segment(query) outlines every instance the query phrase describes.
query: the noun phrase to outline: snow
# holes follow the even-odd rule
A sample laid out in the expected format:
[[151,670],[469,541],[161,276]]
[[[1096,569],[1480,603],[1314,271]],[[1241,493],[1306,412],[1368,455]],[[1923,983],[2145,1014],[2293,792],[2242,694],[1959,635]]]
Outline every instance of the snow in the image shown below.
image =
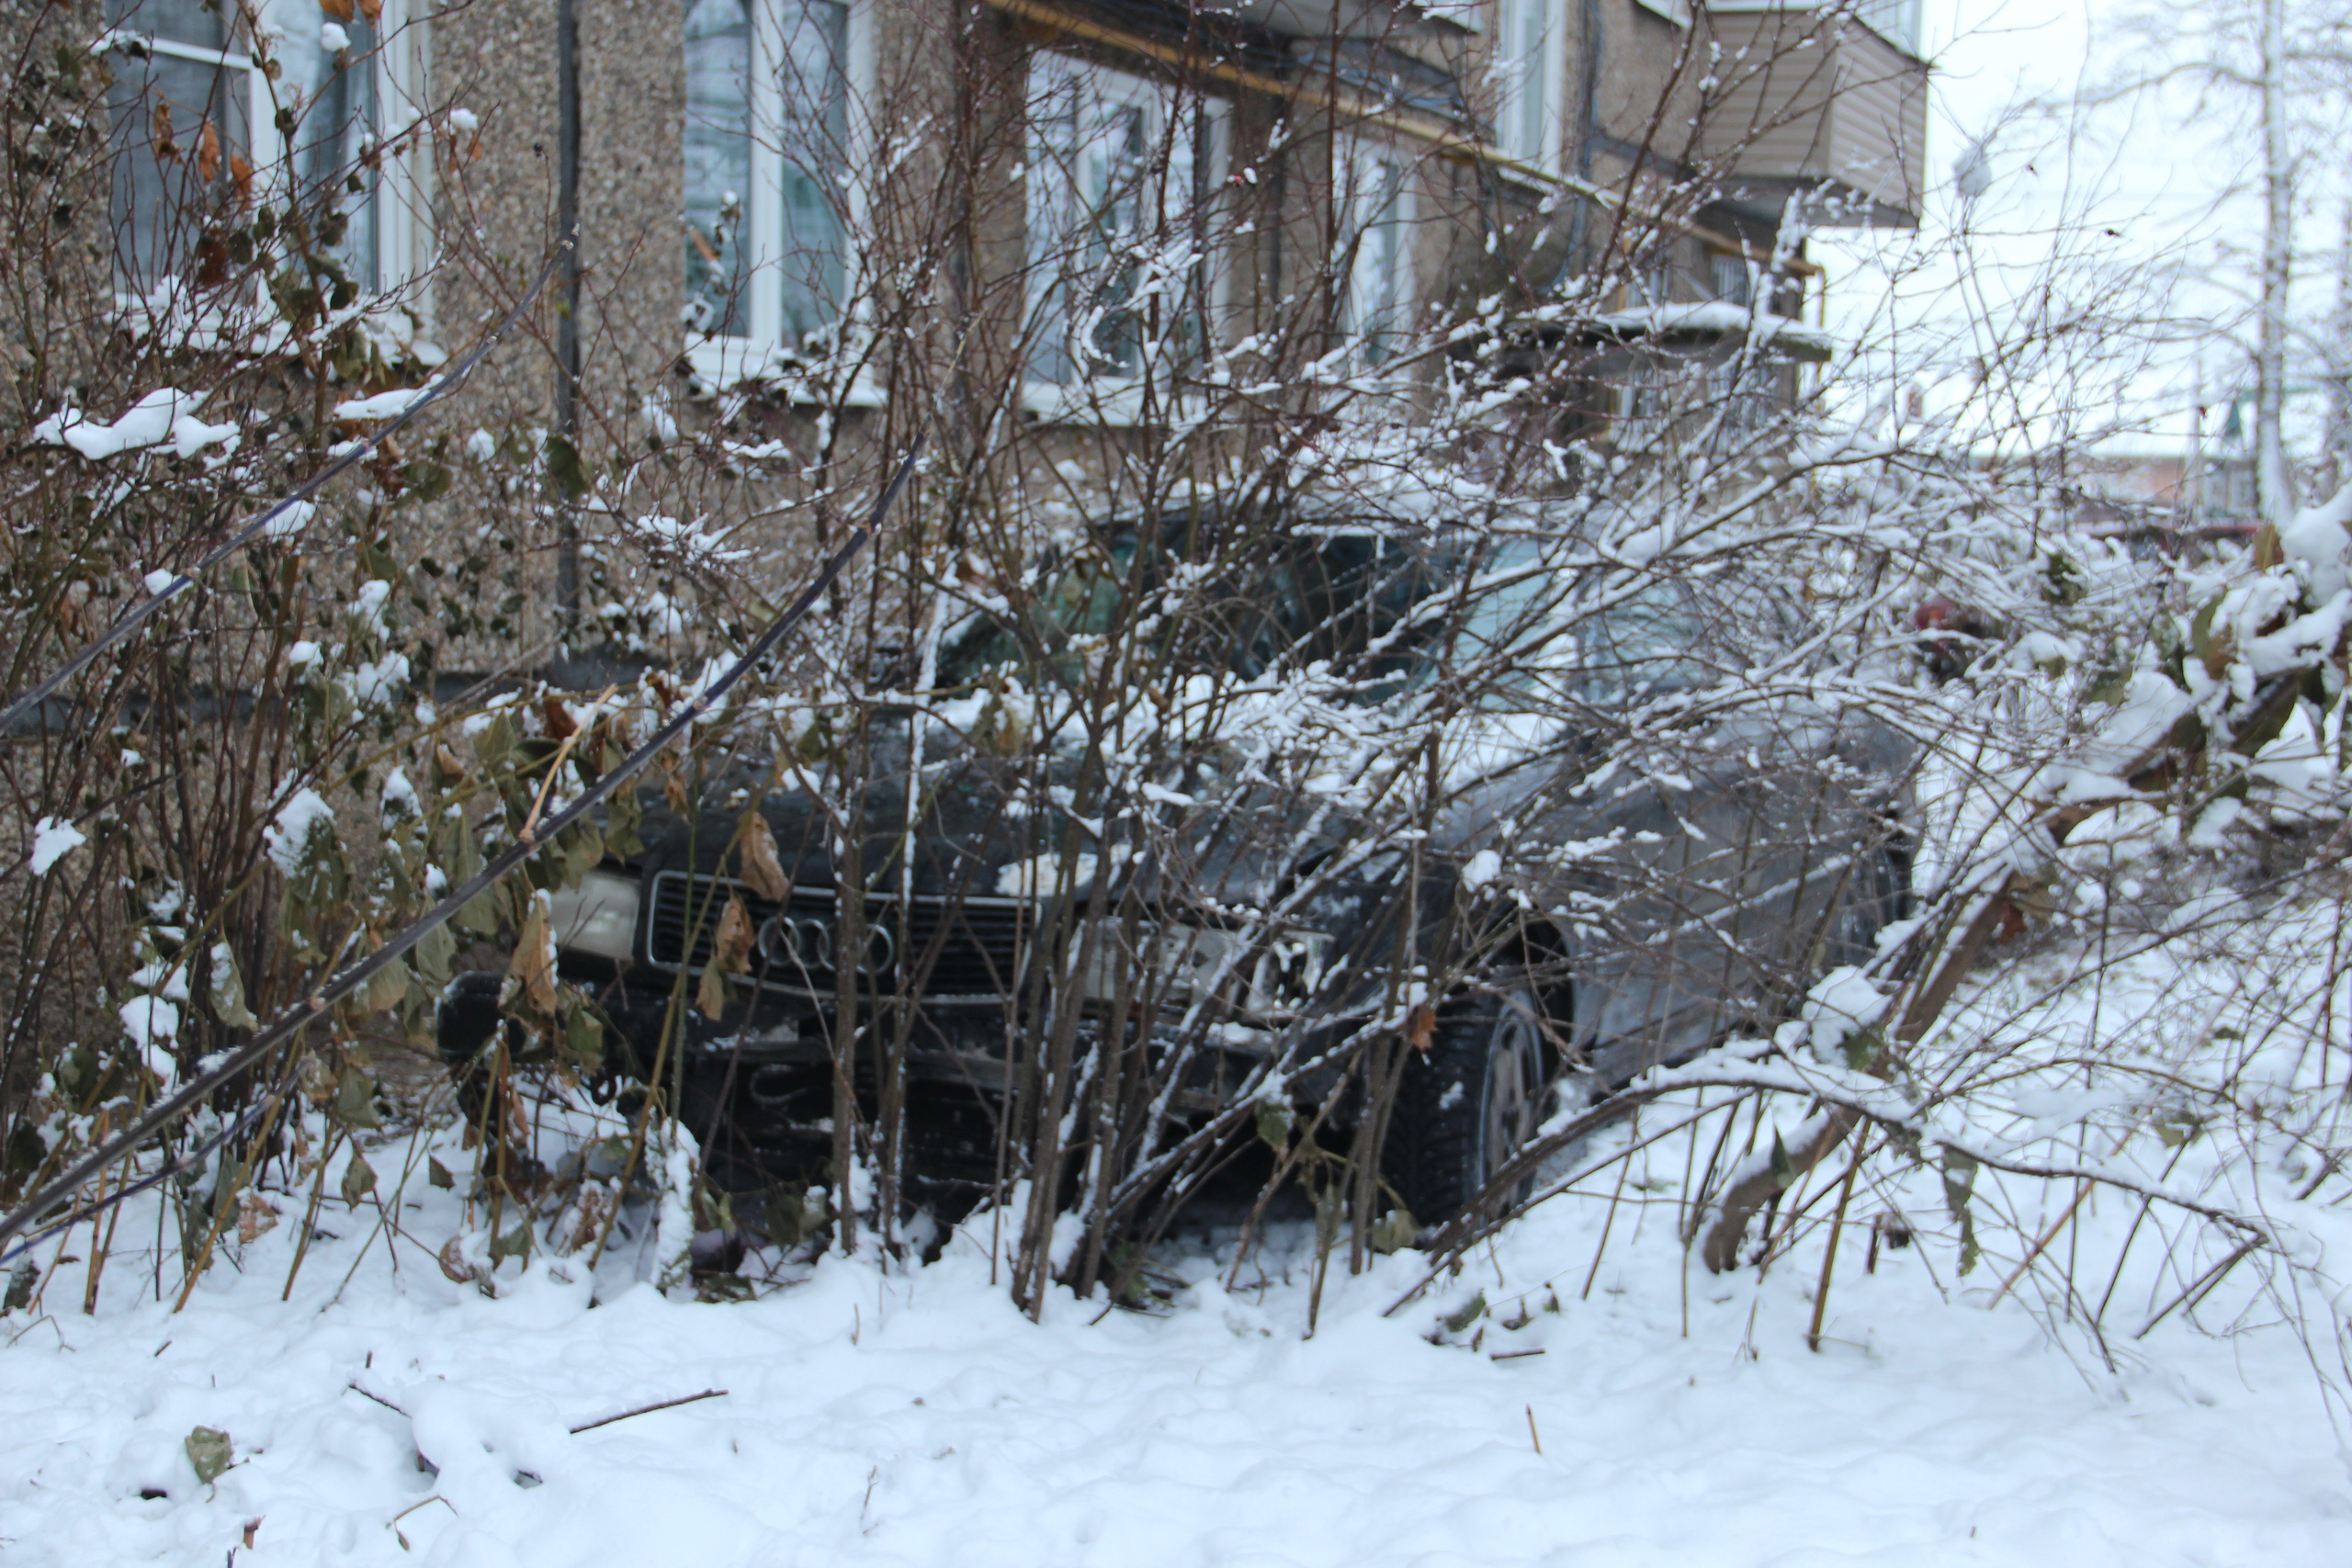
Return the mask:
[[748,558],[749,551],[727,548],[726,535],[704,530],[699,522],[688,523],[666,515],[650,514],[622,520],[622,527],[651,550],[674,552],[703,566],[714,566]]
[[345,400],[334,405],[334,416],[337,421],[348,423],[365,423],[395,419],[407,412],[411,406],[425,395],[429,389],[416,388],[384,392],[359,399]]
[[152,1047],[167,1046],[176,1038],[180,1021],[179,1010],[173,1003],[160,997],[141,997],[123,1003],[118,1010],[127,1039],[144,1052]]
[[380,579],[371,579],[363,584],[349,610],[359,627],[368,635],[380,637],[387,631],[384,611],[392,594],[392,584]]
[[411,671],[410,662],[404,654],[390,652],[378,660],[359,661],[341,683],[357,706],[367,709],[381,705],[398,697],[405,689]]
[[1832,1060],[1849,1035],[1879,1021],[1887,1010],[1888,999],[1860,968],[1841,965],[1829,971],[1811,988],[1802,1009],[1811,1050],[1823,1060]]
[[146,394],[113,423],[98,423],[70,405],[36,424],[31,436],[40,444],[67,446],[87,459],[101,460],[125,453],[170,446],[180,457],[189,457],[209,446],[234,441],[239,428],[232,423],[211,424],[198,419],[195,412],[205,395],[162,389]]
[[[968,1224],[929,1268],[830,1258],[755,1303],[702,1305],[562,1260],[505,1264],[495,1299],[447,1279],[428,1249],[458,1225],[458,1200],[413,1179],[396,1195],[399,1145],[370,1151],[402,1219],[397,1274],[371,1241],[378,1213],[331,1198],[289,1301],[279,1301],[300,1225],[274,1224],[199,1283],[185,1313],[119,1258],[92,1317],[80,1313],[85,1264],[60,1265],[40,1318],[16,1313],[0,1342],[0,1534],[22,1568],[97,1562],[469,1564],[2336,1564],[2352,1540],[2352,1489],[2300,1349],[2276,1330],[2219,1341],[2168,1325],[2115,1375],[2068,1359],[2013,1300],[1997,1310],[1939,1294],[1920,1248],[1881,1251],[1871,1272],[1849,1240],[1818,1355],[1804,1348],[1812,1269],[1686,1277],[1666,1220],[1618,1237],[1594,1268],[1600,1214],[1555,1202],[1429,1296],[1384,1317],[1423,1267],[1409,1252],[1329,1280],[1313,1336],[1296,1235],[1226,1288],[1210,1250],[1186,1252],[1161,1317],[1053,1295],[1040,1325],[1023,1319],[990,1273],[986,1217]],[[209,1487],[196,1480],[185,1442],[198,1425],[229,1434],[233,1463]],[[710,1390],[721,1395],[576,1432],[590,1422]]]
[[2304,565],[2312,596],[2316,603],[2330,600],[2347,585],[2346,553],[2352,547],[2352,485],[2346,485],[2324,504],[2305,509],[2279,532],[2283,555]]
[[29,869],[36,875],[46,875],[69,851],[86,842],[85,836],[69,821],[52,817],[43,817],[36,824],[32,848],[28,859]]
[[274,542],[284,541],[298,536],[307,528],[315,513],[315,504],[303,501],[290,501],[283,504],[263,531],[262,537]]
[[328,803],[314,790],[306,786],[294,792],[264,835],[272,859],[282,872],[290,874],[299,868],[311,838],[322,830],[331,831],[334,814]]
[[1461,868],[1460,877],[1465,888],[1474,892],[1484,887],[1499,876],[1503,869],[1501,856],[1491,848],[1474,853]]
[[[1936,1169],[1902,1166],[1855,1192],[1815,1351],[1807,1348],[1828,1224],[1772,1266],[1708,1275],[1683,1248],[1678,1200],[1717,1123],[1674,1136],[1693,1089],[1561,1157],[1602,1176],[1538,1208],[1418,1295],[1429,1260],[1404,1251],[1353,1278],[1335,1265],[1313,1307],[1310,1224],[1283,1221],[1238,1263],[1230,1224],[1190,1226],[1158,1249],[1161,1292],[1151,1314],[1053,1291],[1032,1323],[1009,1300],[1002,1230],[974,1215],[931,1264],[754,1252],[755,1301],[700,1303],[676,1273],[694,1239],[693,1140],[655,1137],[643,1186],[593,1273],[583,1252],[491,1262],[460,1131],[366,1134],[377,1195],[342,1201],[340,1153],[315,1173],[329,1196],[289,1291],[308,1179],[263,1198],[176,1314],[178,1254],[143,1193],[126,1209],[92,1314],[86,1231],[41,1244],[42,1303],[0,1320],[0,1532],[14,1563],[360,1564],[1915,1564],[2333,1567],[2352,1554],[2352,1476],[2305,1343],[2280,1320],[2286,1276],[2239,1269],[2197,1304],[2147,1322],[2202,1265],[2158,1208],[2120,1280],[2101,1355],[2056,1270],[2007,1284],[2023,1242],[2078,1215],[2082,1292],[2096,1296],[2142,1209],[2132,1194],[1976,1175],[1983,1260],[1960,1274]],[[1978,1148],[2064,1135],[2095,1167],[2231,1202],[2239,1170],[2266,1183],[2230,1136],[2120,1151],[2111,1137],[2151,1118],[2143,1080],[2081,1072],[2089,1031],[2151,1063],[2163,1093],[2224,1076],[2263,1097],[2266,1127],[2294,1127],[2331,1070],[2324,1040],[2263,1021],[2311,1019],[2337,987],[2333,903],[2215,929],[2212,953],[2076,968],[2064,945],[1996,971],[1923,1048],[1938,1071],[1995,1074]],[[2324,1193],[2270,1200],[2266,1217],[2305,1269],[2346,1255],[2352,1226]],[[1902,1087],[1768,1057],[1760,1041],[1675,1071],[1871,1087],[1902,1115]],[[1815,987],[1794,1036],[1883,1004],[1848,969]],[[196,1479],[186,1442],[198,1426],[228,1434],[233,1462],[210,1486]],[[1802,1097],[1770,1111],[1788,1147],[1807,1142]],[[1638,1142],[1613,1216],[1602,1157]],[[1831,1160],[1787,1197],[1792,1211],[1837,1175]],[[458,1174],[455,1192],[426,1184],[428,1156]],[[309,1148],[324,1141],[322,1114],[298,1106]],[[1925,1147],[1965,1130],[1923,1120]]]
[[1798,321],[1723,301],[1637,307],[1603,313],[1593,318],[1594,328],[1623,336],[1663,336],[1684,335],[1730,339],[1752,333],[1759,344],[1779,344],[1803,355],[1826,356],[1838,351],[1839,340],[1828,333]]
[[381,791],[380,816],[387,826],[419,817],[422,808],[417,792],[402,769],[395,766],[386,776]]
[[[1048,852],[1010,863],[999,869],[995,880],[995,890],[1000,896],[1031,897],[1051,895],[1061,887],[1062,876],[1060,859],[1056,853]],[[1098,868],[1098,857],[1091,852],[1080,852],[1075,857],[1070,869],[1070,883],[1073,892],[1091,886]]]

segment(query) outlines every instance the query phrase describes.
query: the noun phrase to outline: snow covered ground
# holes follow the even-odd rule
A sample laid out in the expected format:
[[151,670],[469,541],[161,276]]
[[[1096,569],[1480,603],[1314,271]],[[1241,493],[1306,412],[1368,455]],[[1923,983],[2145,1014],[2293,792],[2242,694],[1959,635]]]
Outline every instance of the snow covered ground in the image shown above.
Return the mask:
[[[826,1260],[804,1281],[745,1303],[697,1304],[607,1278],[601,1305],[564,1262],[537,1262],[492,1298],[446,1279],[425,1248],[458,1228],[454,1196],[410,1182],[396,1272],[337,1200],[287,1303],[280,1303],[295,1224],[281,1224],[206,1277],[183,1313],[155,1300],[148,1263],[118,1246],[95,1317],[83,1314],[83,1264],[58,1269],[38,1320],[18,1311],[0,1332],[0,1558],[19,1568],[109,1563],[761,1564],[1611,1564],[1916,1563],[2335,1565],[2352,1562],[2352,1484],[2308,1359],[2284,1330],[2207,1338],[2173,1319],[2134,1345],[2118,1375],[2054,1346],[2015,1297],[1986,1312],[1989,1267],[1960,1291],[1928,1246],[1866,1254],[1849,1228],[1819,1354],[1804,1345],[1819,1249],[1766,1275],[1685,1276],[1668,1202],[1623,1210],[1596,1271],[1600,1204],[1552,1203],[1431,1295],[1384,1317],[1419,1272],[1408,1253],[1353,1280],[1334,1270],[1312,1338],[1296,1234],[1223,1291],[1207,1251],[1177,1256],[1173,1310],[1154,1317],[1058,1297],[1037,1325],[1012,1310],[978,1239],[959,1235],[933,1266],[886,1272],[867,1261]],[[187,1441],[199,1426],[227,1434],[233,1461],[210,1485],[197,1479]],[[570,1427],[712,1388],[724,1394],[573,1434]],[[1488,1309],[1455,1333],[1440,1325],[1477,1295]]]

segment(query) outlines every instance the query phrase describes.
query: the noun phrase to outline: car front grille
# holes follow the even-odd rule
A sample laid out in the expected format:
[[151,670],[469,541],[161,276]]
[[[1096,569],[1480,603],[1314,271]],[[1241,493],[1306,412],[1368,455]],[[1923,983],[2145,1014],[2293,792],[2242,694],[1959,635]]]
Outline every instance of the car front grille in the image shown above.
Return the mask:
[[[868,895],[864,910],[869,935],[863,993],[877,995],[904,993],[930,1002],[995,1003],[1009,998],[1017,985],[1031,906],[1021,900],[974,897],[959,899]],[[740,881],[662,871],[652,877],[647,958],[656,966],[697,972],[707,963],[721,914],[729,895],[742,900],[757,937],[749,967],[774,991],[830,998],[836,988],[834,935],[841,908],[832,889],[793,889],[782,903],[762,897]]]

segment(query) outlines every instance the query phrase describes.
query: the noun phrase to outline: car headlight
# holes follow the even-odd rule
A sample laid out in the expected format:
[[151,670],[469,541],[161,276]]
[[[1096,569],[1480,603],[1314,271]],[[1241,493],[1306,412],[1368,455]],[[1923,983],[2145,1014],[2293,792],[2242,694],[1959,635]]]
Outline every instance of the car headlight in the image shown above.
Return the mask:
[[1191,1001],[1215,990],[1238,1009],[1255,1014],[1275,1014],[1292,1010],[1311,998],[1321,979],[1328,937],[1318,932],[1283,932],[1261,944],[1255,953],[1236,963],[1236,953],[1250,944],[1252,933],[1178,924],[1145,924],[1131,952],[1123,922],[1105,919],[1095,928],[1091,966],[1079,978],[1086,1000],[1111,1001],[1124,985],[1138,991],[1150,984],[1161,1000]]
[[559,950],[627,963],[632,958],[640,900],[639,881],[636,877],[602,871],[591,871],[576,887],[549,894],[550,927]]

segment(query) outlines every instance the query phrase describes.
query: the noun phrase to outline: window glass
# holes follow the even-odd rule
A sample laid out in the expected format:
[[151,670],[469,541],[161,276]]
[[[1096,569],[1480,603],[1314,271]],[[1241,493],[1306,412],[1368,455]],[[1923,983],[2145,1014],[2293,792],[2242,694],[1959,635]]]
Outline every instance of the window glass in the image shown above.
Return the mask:
[[789,344],[826,331],[840,318],[844,292],[845,237],[840,207],[843,193],[837,176],[847,164],[847,6],[827,0],[786,0],[783,6],[781,121],[783,246],[781,258],[782,332]]
[[1746,307],[1751,303],[1751,275],[1748,262],[1742,256],[1715,253],[1711,254],[1713,291],[1716,299]]
[[1097,376],[1131,376],[1140,372],[1148,324],[1134,305],[1139,258],[1165,222],[1180,220],[1194,192],[1195,135],[1183,130],[1170,135],[1171,96],[1164,88],[1114,73],[1090,69],[1057,56],[1040,54],[1033,63],[1028,110],[1029,141],[1024,169],[1033,319],[1039,329],[1029,372],[1035,379],[1064,385]]
[[843,309],[846,265],[842,174],[849,165],[848,6],[836,0],[684,0],[686,109],[683,138],[685,206],[684,263],[689,331],[706,336],[770,339],[793,347],[831,330]]
[[752,34],[746,0],[685,0],[684,36],[686,105],[684,141],[687,311],[691,329],[707,335],[743,335],[750,328],[747,288],[750,267],[747,225],[752,179],[750,89]]
[[204,0],[108,0],[104,12],[108,26],[145,35],[155,39],[219,51],[229,42],[229,29],[220,0],[207,5]]
[[1560,87],[1552,80],[1559,56],[1555,50],[1553,0],[1504,0],[1497,35],[1495,70],[1498,76],[1498,138],[1506,152],[1528,162],[1549,167],[1556,151],[1552,144],[1553,96]]
[[233,213],[240,197],[232,156],[250,164],[248,73],[243,52],[228,51],[229,30],[221,16],[188,0],[110,0],[106,16],[112,28],[150,39],[143,59],[119,48],[108,57],[113,78],[107,98],[113,147],[112,207],[117,284],[141,292],[183,267],[206,231]]
[[374,28],[359,17],[334,27],[340,42],[319,22],[319,8],[306,0],[276,0],[269,16],[284,28],[274,47],[282,73],[266,87],[273,118],[281,109],[291,115],[296,127],[288,141],[299,208],[317,224],[316,243],[341,261],[349,279],[364,290],[376,289],[378,204],[373,198],[379,176],[372,142],[379,118],[375,71],[369,66],[377,43]]
[[1530,540],[1508,539],[1492,544],[1476,564],[1480,576],[1524,573],[1517,578],[1495,582],[1472,600],[1464,616],[1459,639],[1461,657],[1472,660],[1488,660],[1521,649],[1531,637],[1538,635],[1550,615],[1557,592],[1552,577],[1541,570],[1542,556],[1538,546]]
[[1344,333],[1360,340],[1366,361],[1376,365],[1396,352],[1399,336],[1409,324],[1411,306],[1410,200],[1404,161],[1385,152],[1361,149],[1346,161],[1342,196],[1353,250],[1345,276],[1341,315]]
[[[1139,543],[1134,535],[1119,535],[1099,554],[1088,554],[1054,570],[1029,592],[1028,626],[1049,656],[1064,663],[1067,679],[1079,679],[1079,666],[1063,652],[1072,638],[1101,636],[1116,626]],[[1019,670],[1026,661],[1024,644],[1005,615],[988,611],[972,621],[941,650],[937,678],[943,686],[969,683],[992,668]]]
[[378,32],[368,22],[331,23],[312,0],[271,0],[259,10],[277,74],[256,71],[232,0],[109,0],[105,12],[111,28],[143,39],[144,49],[112,51],[108,109],[115,150],[112,200],[118,283],[141,292],[194,264],[201,282],[209,255],[222,254],[213,236],[257,199],[293,205],[312,224],[316,249],[335,260],[355,291],[379,287],[379,166],[374,139],[379,123]]

